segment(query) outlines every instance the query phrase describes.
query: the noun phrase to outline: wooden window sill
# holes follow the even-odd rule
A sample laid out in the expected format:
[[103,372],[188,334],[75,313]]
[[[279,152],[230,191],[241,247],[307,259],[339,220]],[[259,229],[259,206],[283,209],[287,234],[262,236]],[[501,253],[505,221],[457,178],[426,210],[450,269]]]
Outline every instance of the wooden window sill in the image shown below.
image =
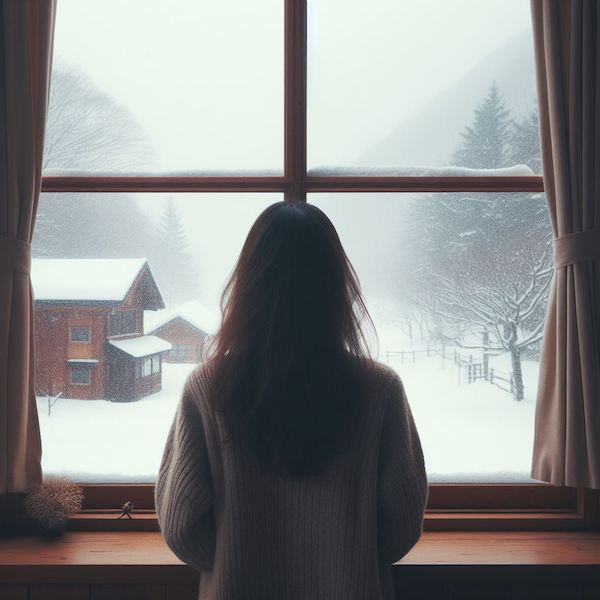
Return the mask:
[[[430,583],[433,576],[437,584],[447,584],[467,581],[472,584],[535,582],[550,584],[577,582],[581,584],[600,585],[600,533],[575,532],[425,532],[413,550],[392,568],[398,583]],[[180,561],[167,547],[158,532],[68,531],[59,539],[43,539],[32,535],[0,539],[0,583],[66,583],[193,584],[197,581],[196,573]]]

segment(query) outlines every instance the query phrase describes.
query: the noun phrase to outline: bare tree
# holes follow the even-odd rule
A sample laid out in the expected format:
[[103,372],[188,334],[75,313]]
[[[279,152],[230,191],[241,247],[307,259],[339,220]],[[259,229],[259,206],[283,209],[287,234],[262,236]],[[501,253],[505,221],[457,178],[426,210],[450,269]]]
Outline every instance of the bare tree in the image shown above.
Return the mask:
[[[497,284],[480,285],[470,279],[465,282],[463,274],[460,279],[437,274],[438,284],[436,294],[437,305],[429,308],[449,324],[462,326],[458,337],[455,329],[449,337],[456,344],[493,353],[510,352],[514,399],[521,400],[525,397],[521,359],[523,351],[537,344],[542,337],[544,320],[543,311],[553,270],[549,262],[549,246],[546,250],[540,257],[528,256],[529,268],[516,276],[504,273],[499,276]],[[466,332],[474,329],[485,332],[485,344],[461,343]]]
[[44,171],[57,169],[92,172],[96,171],[111,171],[122,173],[152,168],[155,161],[153,149],[146,132],[129,110],[101,90],[77,67],[55,62],[52,75],[43,164]]

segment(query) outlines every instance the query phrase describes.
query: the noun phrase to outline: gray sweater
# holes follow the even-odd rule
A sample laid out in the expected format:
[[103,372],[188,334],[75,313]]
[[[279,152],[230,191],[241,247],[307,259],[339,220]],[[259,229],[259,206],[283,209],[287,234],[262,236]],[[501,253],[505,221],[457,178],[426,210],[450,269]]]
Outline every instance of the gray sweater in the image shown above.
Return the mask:
[[427,493],[427,482],[421,445],[401,381],[394,371],[375,362],[367,375],[367,410],[352,452],[337,456],[323,473],[308,479],[293,481],[262,473],[253,458],[241,454],[235,447],[223,447],[224,427],[210,400],[210,371],[200,366],[189,376],[169,434],[156,486],[156,508],[163,537],[176,555],[200,573],[200,600],[386,600],[394,598],[390,565],[404,556],[420,538]]

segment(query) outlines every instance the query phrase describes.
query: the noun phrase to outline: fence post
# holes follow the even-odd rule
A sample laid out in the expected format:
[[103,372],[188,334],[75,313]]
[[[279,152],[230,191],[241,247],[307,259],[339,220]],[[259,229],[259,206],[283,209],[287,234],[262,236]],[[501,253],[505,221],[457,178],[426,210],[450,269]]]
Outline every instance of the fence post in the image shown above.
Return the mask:
[[413,359],[413,363],[417,362],[416,361],[416,353],[414,349],[412,352]]
[[430,355],[430,350],[429,341],[427,344],[427,356],[429,359]]
[[493,384],[494,380],[494,368],[490,369],[490,383]]
[[483,375],[484,379],[488,380],[489,362],[489,333],[484,329],[482,332],[482,343],[483,349],[482,353],[483,359],[482,361],[483,365]]

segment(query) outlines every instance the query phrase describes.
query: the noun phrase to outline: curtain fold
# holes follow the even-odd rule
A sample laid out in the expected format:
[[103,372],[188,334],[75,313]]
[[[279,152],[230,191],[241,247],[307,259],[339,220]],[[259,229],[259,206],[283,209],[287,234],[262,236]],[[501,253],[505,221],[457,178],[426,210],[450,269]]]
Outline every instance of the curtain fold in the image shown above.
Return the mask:
[[531,477],[557,485],[600,488],[600,3],[596,0],[531,0],[534,38],[544,184],[554,236],[555,271],[546,318],[541,356]]
[[41,444],[34,389],[34,362],[33,301],[30,281],[31,243],[40,188],[45,125],[48,101],[55,8],[55,0],[0,0],[0,494],[25,491],[41,479]]

